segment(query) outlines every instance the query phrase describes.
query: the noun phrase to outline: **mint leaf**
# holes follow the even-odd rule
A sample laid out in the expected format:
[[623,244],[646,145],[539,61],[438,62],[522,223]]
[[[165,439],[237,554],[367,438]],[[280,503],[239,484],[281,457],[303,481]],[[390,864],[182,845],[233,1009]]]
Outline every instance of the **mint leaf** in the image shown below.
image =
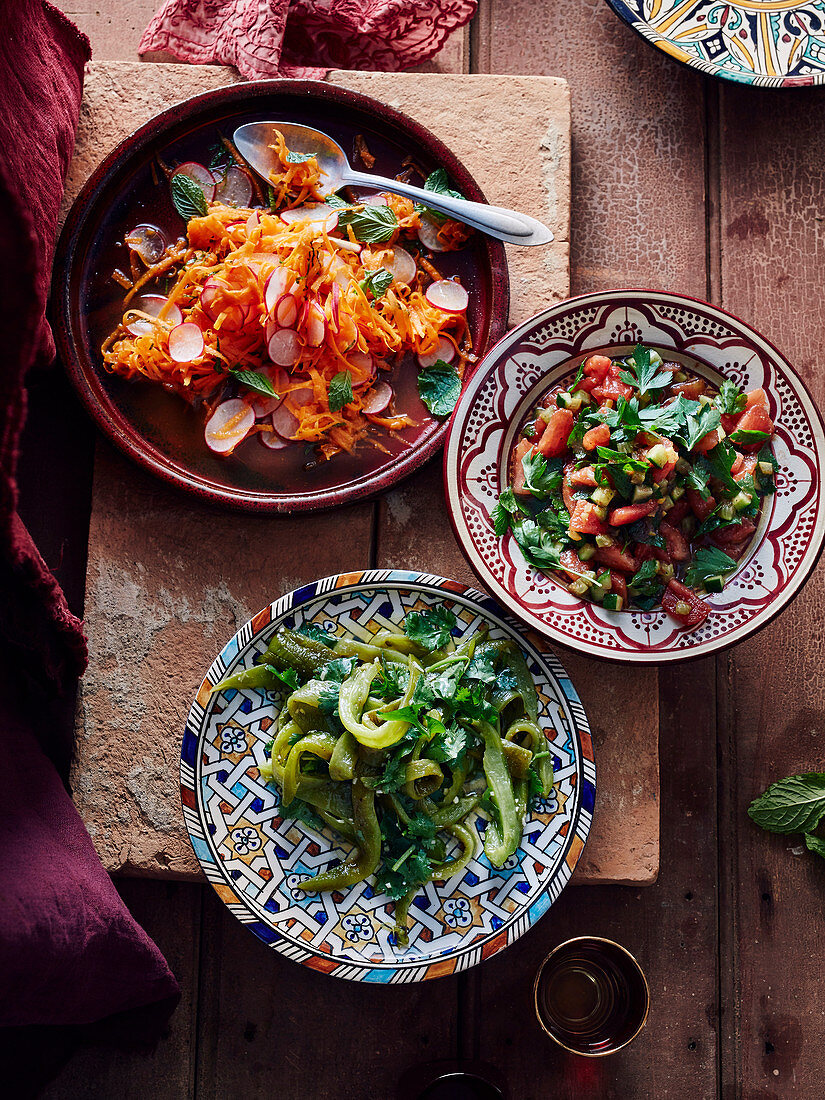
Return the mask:
[[378,268],[377,270],[369,272],[363,280],[358,284],[363,291],[371,293],[374,298],[377,299],[383,296],[392,284],[394,277],[392,273],[383,268]]
[[338,411],[353,400],[352,381],[351,373],[347,370],[338,373],[330,380],[328,394],[330,412]]
[[805,842],[808,849],[825,858],[825,840],[817,836],[809,834],[805,834]]
[[745,410],[747,399],[744,393],[734,382],[727,380],[721,383],[715,402],[721,413],[728,415],[736,415]]
[[773,784],[757,799],[752,802],[747,812],[755,823],[768,831],[785,834],[792,833],[811,833],[825,815],[825,773],[806,773],[788,777]]
[[450,638],[452,629],[456,626],[457,620],[453,612],[443,607],[434,607],[421,612],[415,611],[408,612],[404,624],[404,630],[408,637],[430,651],[439,649],[446,645]]
[[267,395],[273,396],[277,396],[276,392],[269,378],[265,375],[259,372],[243,370],[234,370],[230,372],[236,379],[244,385],[252,389]]
[[338,194],[331,194],[325,197],[325,203],[335,208],[348,207],[351,205],[343,199]]
[[314,158],[314,154],[304,154],[288,150],[287,149],[286,158],[286,163],[304,163]]
[[700,548],[689,563],[685,572],[684,583],[691,588],[704,583],[706,578],[730,571],[736,567],[736,561],[720,550],[715,548]]
[[540,570],[552,569],[561,567],[560,556],[562,548],[553,537],[533,520],[526,519],[513,527],[513,534],[526,560]]
[[351,209],[343,210],[339,213],[338,226],[351,226],[357,240],[366,243],[376,243],[390,241],[398,227],[397,218],[390,207],[368,205],[360,210]]
[[461,379],[456,369],[442,360],[437,360],[432,366],[422,369],[418,376],[418,389],[420,398],[433,416],[442,419],[451,415],[461,393]]
[[[440,194],[445,194],[455,198],[464,199],[462,193],[451,188],[449,184],[449,178],[445,169],[439,168],[429,175],[424,184],[424,190]],[[415,207],[417,212],[428,216],[441,224],[447,219],[447,215],[431,209],[424,204],[416,203]]]
[[193,179],[181,172],[172,177],[170,186],[172,201],[178,213],[187,223],[193,218],[206,215],[208,211],[208,205],[202,189]]

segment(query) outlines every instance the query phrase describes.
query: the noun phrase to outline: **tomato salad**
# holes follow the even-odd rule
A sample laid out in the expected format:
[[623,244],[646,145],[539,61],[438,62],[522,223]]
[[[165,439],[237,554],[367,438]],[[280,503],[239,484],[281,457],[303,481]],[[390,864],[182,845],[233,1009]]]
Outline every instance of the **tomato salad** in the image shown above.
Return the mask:
[[521,432],[510,459],[510,485],[501,495],[492,519],[498,537],[511,530],[526,560],[540,570],[561,575],[572,593],[596,601],[609,610],[663,608],[686,629],[696,628],[711,611],[702,593],[719,592],[756,531],[762,497],[775,491],[777,464],[770,447],[774,429],[763,389],[744,392],[732,381],[723,381],[718,389],[677,362],[665,362],[657,351],[638,345],[628,357],[589,356],[580,365],[571,385],[551,390]]

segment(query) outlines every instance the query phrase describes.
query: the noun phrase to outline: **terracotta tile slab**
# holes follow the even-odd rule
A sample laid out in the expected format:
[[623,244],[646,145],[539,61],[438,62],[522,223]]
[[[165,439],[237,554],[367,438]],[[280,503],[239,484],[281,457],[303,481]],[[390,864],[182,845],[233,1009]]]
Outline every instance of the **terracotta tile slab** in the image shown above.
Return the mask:
[[[329,516],[276,519],[235,516],[192,501],[145,475],[101,442],[96,464],[90,537],[86,613],[92,661],[82,689],[74,780],[75,798],[107,868],[125,873],[186,878],[199,874],[177,808],[177,760],[179,740],[189,700],[205,665],[241,622],[274,597],[297,584],[329,572],[361,567],[370,559],[372,506],[358,506]],[[511,78],[338,72],[332,78],[414,114],[461,155],[492,202],[516,204],[553,224],[558,240],[548,251],[512,250],[513,320],[529,315],[541,303],[567,295],[569,195],[569,102],[566,84],[551,78]],[[117,141],[166,105],[237,79],[230,69],[98,62],[90,67],[75,159],[70,173],[68,203],[93,168]],[[604,775],[593,843],[587,850],[583,877],[595,881],[652,882],[658,867],[656,703],[644,693],[621,743],[632,753],[637,776],[641,758],[649,797],[641,807],[636,792],[623,789],[627,758],[617,760]],[[381,555],[400,567],[421,565],[462,577],[466,571],[448,529],[436,466],[424,475],[440,534],[424,563],[421,540],[398,538],[410,525],[404,488],[387,499],[398,523],[386,527]],[[541,169],[522,181],[506,180],[493,159],[492,143],[506,126]],[[628,821],[641,826],[628,846]],[[629,700],[615,700],[620,714]]]

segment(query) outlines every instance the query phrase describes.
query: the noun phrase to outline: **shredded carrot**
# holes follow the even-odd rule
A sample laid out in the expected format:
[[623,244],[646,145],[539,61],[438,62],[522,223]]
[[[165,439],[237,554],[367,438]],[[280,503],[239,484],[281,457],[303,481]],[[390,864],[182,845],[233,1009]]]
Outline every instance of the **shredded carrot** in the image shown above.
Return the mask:
[[289,160],[296,155],[288,150],[283,135],[276,130],[276,143],[270,147],[275,153],[280,166],[270,172],[269,180],[275,193],[275,201],[273,205],[277,208],[291,208],[301,205],[309,200],[321,202],[323,197],[319,190],[321,171],[316,157],[311,156],[304,160]]
[[[407,353],[430,355],[444,336],[456,347],[455,365],[462,375],[469,350],[467,319],[436,308],[425,296],[428,284],[441,277],[436,268],[417,253],[415,275],[409,285],[396,279],[376,298],[361,285],[368,274],[392,266],[397,236],[414,236],[419,216],[410,200],[386,195],[400,227],[392,240],[371,246],[358,243],[351,225],[332,229],[317,221],[285,221],[272,211],[211,204],[206,214],[189,220],[186,239],[171,245],[157,263],[148,268],[125,294],[123,319],[101,348],[106,369],[125,378],[142,377],[167,386],[212,414],[222,399],[239,394],[252,405],[265,399],[234,376],[234,372],[258,372],[267,378],[296,422],[291,439],[316,445],[320,456],[327,459],[342,451],[351,453],[374,425],[396,432],[415,423],[391,407],[382,415],[367,413],[376,383]],[[277,148],[284,171],[271,180],[282,209],[318,199],[318,161],[289,162],[281,134]],[[172,360],[168,341],[179,311],[184,322],[199,326],[205,343],[202,355],[188,363]],[[145,312],[134,297],[147,283],[165,274],[169,282],[165,305],[157,317]],[[295,361],[288,369],[277,367],[269,356],[270,340],[281,330],[294,335]],[[347,371],[353,396],[346,390],[343,408],[331,407],[330,384]],[[216,433],[218,438],[230,437],[241,416]],[[138,320],[145,331],[136,336],[129,330]],[[254,430],[273,431],[265,423]]]

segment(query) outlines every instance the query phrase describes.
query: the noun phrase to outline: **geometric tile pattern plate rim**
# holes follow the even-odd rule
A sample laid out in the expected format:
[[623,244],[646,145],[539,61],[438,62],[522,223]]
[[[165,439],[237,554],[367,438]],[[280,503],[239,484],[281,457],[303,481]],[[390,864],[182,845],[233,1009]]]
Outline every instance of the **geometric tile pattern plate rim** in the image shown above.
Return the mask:
[[732,0],[606,0],[617,15],[651,44],[677,60],[711,76],[761,87],[788,88],[825,84],[825,0]]
[[[559,643],[600,658],[637,663],[660,663],[707,655],[741,640],[765,625],[796,595],[818,561],[825,535],[821,474],[825,457],[825,429],[809,392],[780,353],[749,326],[714,305],[683,296],[646,290],[613,290],[581,296],[550,307],[504,337],[485,358],[463,392],[451,423],[444,455],[444,473],[449,515],[459,542],[472,568],[497,599],[531,627]],[[572,595],[558,579],[535,571],[523,558],[511,533],[498,540],[493,530],[492,511],[506,482],[508,461],[519,426],[547,390],[570,374],[585,352],[624,353],[638,341],[660,349],[665,358],[682,361],[717,386],[724,377],[747,389],[764,388],[776,428],[773,446],[779,465],[776,494],[765,498],[753,541],[726,582],[723,592],[706,596],[712,613],[696,631],[682,631],[664,610],[614,612]]]
[[[586,841],[592,817],[596,780],[592,741],[585,713],[569,677],[542,638],[526,630],[489,596],[450,580],[418,572],[372,570],[323,578],[283,596],[246,623],[225,646],[206,674],[189,713],[181,751],[181,795],[184,818],[193,848],[207,879],[235,917],[272,948],[310,968],[346,979],[384,983],[413,982],[459,972],[504,949],[535,923],[547,910],[569,880]],[[259,772],[280,696],[246,689],[209,697],[211,686],[231,672],[250,666],[279,626],[297,628],[310,621],[332,632],[366,640],[379,630],[399,624],[410,610],[445,605],[457,615],[456,639],[488,627],[491,637],[514,639],[524,652],[539,693],[539,720],[554,758],[555,784],[549,798],[535,802],[528,813],[518,850],[500,870],[489,865],[480,843],[470,865],[447,881],[426,884],[410,908],[409,946],[396,946],[392,932],[392,903],[368,880],[340,893],[305,895],[296,887],[301,880],[347,855],[334,833],[281,818],[278,791],[261,780]],[[482,814],[468,819],[479,835],[487,825]]]

